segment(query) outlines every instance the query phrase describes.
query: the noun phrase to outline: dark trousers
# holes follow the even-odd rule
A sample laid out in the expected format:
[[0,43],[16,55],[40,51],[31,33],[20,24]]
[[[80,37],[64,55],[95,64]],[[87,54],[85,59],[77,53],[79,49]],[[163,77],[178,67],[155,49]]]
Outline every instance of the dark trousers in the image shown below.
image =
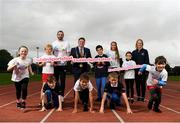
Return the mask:
[[78,79],[79,79],[81,74],[87,72],[87,71],[81,68],[73,68],[73,72],[74,80],[74,85]]
[[22,98],[24,101],[27,97],[27,90],[29,79],[30,78],[25,78],[19,82],[14,82],[16,90],[16,98],[19,100],[22,96]]
[[54,68],[54,75],[56,79],[56,80],[62,89],[62,96],[64,96],[65,85],[66,77],[66,66],[57,66],[55,67]]
[[149,90],[150,94],[149,104],[150,103],[152,103],[153,104],[154,102],[154,109],[158,109],[161,102],[161,88],[157,87],[154,88]]
[[80,99],[82,102],[82,104],[87,105],[89,100],[89,89],[85,89],[81,91],[79,91],[79,95]]
[[142,75],[138,75],[138,71],[136,71],[135,76],[136,88],[137,96],[140,97],[145,98],[146,86],[146,75],[144,72]]
[[134,79],[125,79],[126,89],[127,98],[128,97],[130,97],[130,91],[131,93],[131,98],[134,98]]
[[111,109],[115,109],[115,106],[120,106],[121,104],[121,96],[115,93],[110,94],[109,92],[107,95],[107,98],[110,102],[110,107]]
[[59,95],[53,94],[51,90],[46,90],[45,93],[47,97],[47,103],[50,103],[52,99],[53,105],[56,109],[57,108],[59,107],[59,103],[58,96]]

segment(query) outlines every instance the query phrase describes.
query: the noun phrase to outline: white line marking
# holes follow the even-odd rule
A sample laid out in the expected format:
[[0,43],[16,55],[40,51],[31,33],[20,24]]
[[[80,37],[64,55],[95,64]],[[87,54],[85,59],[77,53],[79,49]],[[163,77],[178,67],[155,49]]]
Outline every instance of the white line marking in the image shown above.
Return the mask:
[[[116,111],[112,109],[113,110],[111,110],[116,117],[121,123],[125,123],[123,119],[120,117]],[[97,93],[97,89],[95,88],[94,89]]]
[[173,91],[171,92],[176,92],[180,93],[180,91],[171,89],[165,88],[164,89],[164,90]]
[[[171,111],[175,113],[180,114],[180,112],[172,109],[168,107],[161,105],[160,104],[161,107]],[[144,100],[148,102],[150,100],[146,99]],[[137,97],[136,95],[135,97]]]
[[180,112],[172,109],[168,107],[161,105],[160,106],[166,109],[176,113],[179,114],[180,114]]
[[173,98],[175,98],[176,100],[177,97],[167,94],[163,93],[163,95]]
[[53,113],[55,109],[54,108],[52,109],[51,110],[40,122],[40,123],[44,123],[47,118]]
[[4,92],[6,93],[1,93],[0,96],[11,93],[13,92]]
[[123,119],[120,117],[116,111],[112,109],[113,110],[111,110],[116,117],[121,123],[125,123]]
[[7,87],[14,87],[12,86],[8,86],[0,88],[0,91],[3,90],[7,89]]
[[[0,106],[0,108],[4,107],[16,102],[16,100],[12,101],[3,105]],[[39,91],[37,92],[32,94],[27,97],[30,97],[34,95],[41,93]]]
[[[40,123],[44,123],[47,119],[54,111],[56,109],[52,109],[40,122]],[[68,91],[66,95],[63,97],[66,98],[72,90],[74,88],[71,88],[70,91]]]
[[[180,114],[180,112],[172,109],[168,107],[161,105],[160,104],[161,107],[171,111],[175,113]],[[144,100],[148,101],[150,100],[146,99]]]

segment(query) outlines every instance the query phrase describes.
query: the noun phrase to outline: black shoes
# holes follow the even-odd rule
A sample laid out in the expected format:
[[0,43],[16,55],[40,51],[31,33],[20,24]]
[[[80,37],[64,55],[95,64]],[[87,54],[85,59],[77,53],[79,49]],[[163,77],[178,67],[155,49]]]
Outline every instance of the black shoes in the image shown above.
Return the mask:
[[[148,102],[148,106],[147,106],[149,110],[152,110],[152,107],[153,107],[153,111],[158,113],[162,113],[162,111],[156,106],[153,107],[153,101],[150,101]],[[155,105],[155,104],[154,105]]]
[[21,108],[21,103],[19,102],[20,103],[17,102],[16,106],[17,108]]
[[26,107],[26,103],[24,102],[17,102],[16,107],[20,109],[25,109]]
[[159,108],[155,108],[152,110],[158,113],[162,113],[162,112]]
[[134,98],[128,98],[128,102],[133,104],[134,102]]
[[145,102],[144,96],[143,98],[142,96],[140,101]]
[[138,96],[137,101],[141,101],[141,98],[139,97]]
[[137,101],[140,101],[145,102],[145,101],[144,97],[139,97],[138,96]]
[[26,108],[26,104],[27,103],[23,102],[21,104],[21,109],[25,109]]

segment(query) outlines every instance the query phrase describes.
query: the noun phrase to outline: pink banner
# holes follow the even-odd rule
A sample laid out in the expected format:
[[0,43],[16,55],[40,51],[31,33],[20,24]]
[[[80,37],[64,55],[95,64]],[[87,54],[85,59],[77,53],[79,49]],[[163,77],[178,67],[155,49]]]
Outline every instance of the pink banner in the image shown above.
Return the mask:
[[126,70],[124,71],[128,70],[140,68],[143,66],[141,65],[134,65],[136,66],[132,66],[124,68],[118,67],[120,68],[112,68],[108,69],[108,73],[109,72],[121,71]]
[[67,61],[71,61],[75,63],[88,62],[102,62],[111,61],[114,59],[110,58],[74,58],[71,56],[64,56],[66,57],[61,57],[57,58],[59,57],[53,58],[33,58],[33,61],[34,63],[39,62],[51,62],[64,61],[64,62]]

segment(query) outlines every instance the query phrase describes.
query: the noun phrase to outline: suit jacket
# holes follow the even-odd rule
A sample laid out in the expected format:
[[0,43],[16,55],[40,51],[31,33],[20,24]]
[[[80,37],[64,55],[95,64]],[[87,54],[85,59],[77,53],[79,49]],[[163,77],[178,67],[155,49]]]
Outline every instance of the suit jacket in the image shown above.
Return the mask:
[[[73,63],[72,68],[72,72],[75,73],[73,72],[78,72],[80,70],[84,72],[88,72],[90,70],[88,69],[89,67],[87,63],[88,62],[82,62],[84,63]],[[70,56],[72,56],[74,58],[81,58],[80,54],[79,49],[78,47],[73,47],[75,48],[71,48],[71,51]],[[84,58],[91,58],[91,53],[89,48],[84,47]],[[81,66],[83,67],[80,67]]]

